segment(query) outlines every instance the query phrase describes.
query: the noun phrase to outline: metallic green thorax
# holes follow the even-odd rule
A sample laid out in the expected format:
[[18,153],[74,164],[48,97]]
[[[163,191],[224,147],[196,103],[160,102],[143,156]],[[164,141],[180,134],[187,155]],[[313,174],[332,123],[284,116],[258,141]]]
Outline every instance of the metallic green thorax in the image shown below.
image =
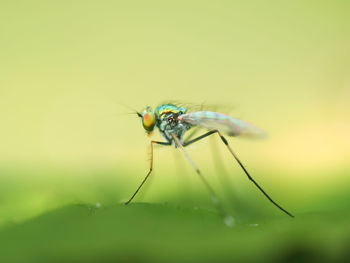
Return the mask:
[[172,104],[165,104],[158,106],[155,110],[155,114],[157,119],[158,119],[164,118],[164,115],[166,115],[170,113],[179,114],[183,114],[187,112],[187,109],[183,107],[178,107]]
[[164,138],[170,142],[173,140],[170,133],[174,133],[181,141],[186,130],[188,130],[192,125],[177,121],[179,116],[186,113],[187,109],[183,107],[178,107],[172,104],[164,104],[159,106],[155,109],[156,125],[159,129]]

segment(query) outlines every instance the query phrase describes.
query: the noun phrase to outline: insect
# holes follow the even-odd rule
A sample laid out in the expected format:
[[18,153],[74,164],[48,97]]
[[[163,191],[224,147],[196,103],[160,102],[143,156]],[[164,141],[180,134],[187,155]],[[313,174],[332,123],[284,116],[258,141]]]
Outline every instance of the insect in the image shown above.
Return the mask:
[[[223,133],[229,136],[249,136],[254,137],[264,135],[264,132],[250,123],[237,119],[221,113],[209,111],[200,111],[189,113],[187,108],[170,104],[162,104],[153,111],[148,105],[142,113],[136,112],[141,121],[146,133],[151,133],[157,127],[166,141],[157,141],[151,140],[150,145],[151,152],[150,167],[148,173],[129,200],[124,204],[129,204],[133,199],[146,181],[152,172],[153,166],[153,144],[168,146],[174,145],[174,146],[181,149],[192,166],[204,184],[211,196],[213,202],[222,216],[226,216],[225,210],[222,207],[213,189],[209,184],[185,149],[185,147],[201,140],[213,134],[217,134],[225,145],[231,154],[241,167],[248,178],[265,196],[268,200],[285,213],[291,217],[295,217],[270,198],[270,197],[250,175],[234,151],[233,151]],[[193,127],[200,127],[208,129],[206,133],[193,139],[184,140],[185,133]]]

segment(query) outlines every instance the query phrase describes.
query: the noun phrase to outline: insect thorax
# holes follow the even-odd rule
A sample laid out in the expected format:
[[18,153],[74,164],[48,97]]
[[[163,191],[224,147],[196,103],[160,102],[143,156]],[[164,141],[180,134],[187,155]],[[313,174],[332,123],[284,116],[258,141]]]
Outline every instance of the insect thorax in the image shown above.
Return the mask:
[[179,138],[181,142],[184,134],[187,130],[191,128],[191,125],[178,120],[178,116],[182,115],[182,114],[186,113],[187,109],[178,107],[174,105],[170,104],[166,104],[157,107],[155,112],[156,116],[156,124],[160,131],[162,135],[167,141],[172,142],[173,140],[170,134],[173,133]]

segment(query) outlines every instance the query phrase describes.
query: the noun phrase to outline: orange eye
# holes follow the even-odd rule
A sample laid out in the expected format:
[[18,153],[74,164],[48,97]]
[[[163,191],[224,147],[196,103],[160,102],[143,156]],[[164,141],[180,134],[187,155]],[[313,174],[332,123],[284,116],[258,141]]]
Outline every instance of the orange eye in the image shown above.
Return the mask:
[[155,125],[155,115],[151,112],[147,112],[143,114],[142,121],[143,126],[145,130],[149,132],[153,130]]

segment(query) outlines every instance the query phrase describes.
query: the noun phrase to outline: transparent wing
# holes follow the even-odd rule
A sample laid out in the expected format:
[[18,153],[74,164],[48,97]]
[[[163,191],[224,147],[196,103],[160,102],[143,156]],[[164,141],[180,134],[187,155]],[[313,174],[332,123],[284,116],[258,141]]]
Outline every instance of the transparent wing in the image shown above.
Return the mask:
[[178,118],[179,120],[190,124],[196,126],[198,126],[209,129],[216,129],[230,136],[236,136],[259,137],[265,137],[266,133],[252,124],[239,119],[236,119],[224,114],[210,111],[199,111],[195,112],[181,115]]

